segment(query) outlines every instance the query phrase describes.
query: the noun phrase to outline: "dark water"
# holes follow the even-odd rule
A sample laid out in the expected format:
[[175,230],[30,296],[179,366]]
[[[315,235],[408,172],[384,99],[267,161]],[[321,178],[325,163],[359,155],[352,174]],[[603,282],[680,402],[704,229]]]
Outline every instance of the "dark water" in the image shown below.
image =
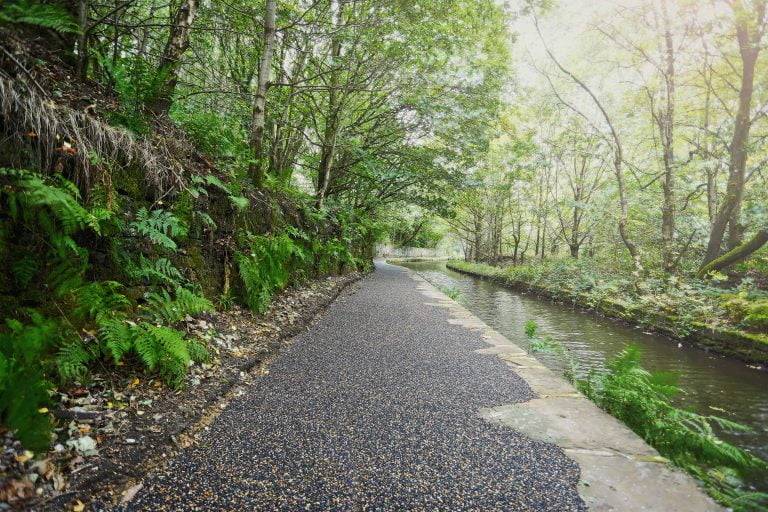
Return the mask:
[[[585,374],[595,368],[602,368],[607,360],[629,345],[634,344],[642,350],[643,364],[648,370],[672,372],[678,376],[678,385],[684,391],[677,399],[678,406],[691,409],[701,414],[718,415],[748,426],[754,431],[747,433],[721,433],[722,438],[768,460],[768,372],[752,368],[737,360],[713,355],[686,345],[679,347],[677,341],[661,336],[645,333],[641,329],[629,327],[613,321],[530,296],[521,294],[492,282],[457,273],[447,269],[443,262],[405,263],[435,285],[457,288],[461,293],[459,300],[465,307],[498,331],[523,347],[527,344],[523,329],[526,321],[532,318],[538,325],[541,333],[550,336],[563,344],[577,361],[580,374]],[[557,356],[540,352],[535,355],[548,366],[562,370],[563,363]],[[768,491],[768,473],[755,476],[750,482],[763,491]]]

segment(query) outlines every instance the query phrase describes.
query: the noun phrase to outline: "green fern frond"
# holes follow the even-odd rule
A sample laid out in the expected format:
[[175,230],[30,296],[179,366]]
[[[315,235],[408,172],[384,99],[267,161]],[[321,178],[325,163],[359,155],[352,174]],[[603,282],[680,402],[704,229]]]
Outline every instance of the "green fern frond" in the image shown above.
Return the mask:
[[0,22],[15,23],[20,23],[38,26],[48,28],[61,33],[79,33],[80,29],[78,23],[68,11],[59,5],[37,2],[26,0],[16,0],[7,2],[0,10]]
[[11,266],[11,271],[18,285],[22,288],[26,288],[39,271],[40,269],[40,257],[34,257],[30,254],[28,254],[13,262]]
[[65,345],[60,348],[55,360],[59,375],[63,381],[67,382],[82,379],[88,372],[88,365],[94,358],[93,354],[86,350],[81,342],[74,342]]
[[186,236],[187,232],[187,228],[185,224],[170,212],[162,210],[155,210],[149,211],[145,208],[141,208],[137,213],[135,221],[130,224],[132,228],[142,235],[147,237],[152,243],[162,248],[175,252],[178,248],[174,238]]
[[111,318],[102,318],[99,323],[99,337],[104,349],[112,358],[115,363],[119,363],[123,358],[134,346],[134,339],[135,333],[124,317],[118,315]]
[[162,290],[159,292],[150,292],[145,295],[147,303],[146,311],[149,317],[156,321],[162,321],[169,324],[173,324],[182,320],[188,315],[195,315],[215,309],[213,304],[205,298],[194,293],[189,290],[182,287],[178,287],[175,292],[175,298],[172,298],[166,290]]
[[114,281],[103,281],[89,283],[73,291],[76,304],[73,310],[74,315],[81,319],[85,319],[89,318],[97,320],[102,317],[111,317],[116,312],[124,310],[131,305],[130,300],[124,295],[117,291],[123,288],[122,284]]
[[145,366],[150,370],[154,370],[160,360],[161,352],[157,346],[156,340],[152,334],[147,328],[153,326],[143,323],[137,325],[131,326],[130,330],[132,339],[133,348]]
[[210,361],[210,353],[204,344],[196,340],[187,340],[187,347],[191,360],[197,363],[202,363]]

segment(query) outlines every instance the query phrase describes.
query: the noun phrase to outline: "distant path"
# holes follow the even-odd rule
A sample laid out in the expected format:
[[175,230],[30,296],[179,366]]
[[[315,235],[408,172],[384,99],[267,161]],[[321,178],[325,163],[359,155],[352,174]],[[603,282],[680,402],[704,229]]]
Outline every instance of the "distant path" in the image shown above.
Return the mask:
[[534,440],[508,427],[480,418],[480,409],[531,400],[534,396],[528,385],[497,356],[474,352],[488,347],[479,333],[450,321],[450,312],[429,302],[405,269],[380,264],[375,273],[361,282],[358,290],[338,300],[270,366],[269,374],[260,379],[218,417],[198,445],[185,450],[157,475],[150,476],[128,510],[439,510],[571,511],[587,508],[577,492],[579,468],[555,445]]

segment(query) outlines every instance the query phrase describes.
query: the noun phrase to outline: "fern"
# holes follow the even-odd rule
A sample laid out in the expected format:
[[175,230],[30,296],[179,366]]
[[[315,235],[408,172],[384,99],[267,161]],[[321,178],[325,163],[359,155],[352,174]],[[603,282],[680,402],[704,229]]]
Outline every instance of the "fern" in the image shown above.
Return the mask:
[[712,482],[710,472],[726,467],[735,476],[741,476],[755,469],[765,469],[768,464],[754,455],[719,439],[714,430],[713,424],[730,431],[746,431],[746,427],[720,417],[700,415],[674,406],[670,399],[680,391],[669,374],[647,372],[640,364],[640,355],[638,347],[630,347],[610,362],[605,372],[591,374],[588,378],[577,383],[580,390],[602,408],[625,423],[634,431],[676,464],[699,476],[707,486],[723,499],[730,496],[728,502],[734,504],[731,499],[743,495],[738,478],[733,479],[725,491],[724,482]]
[[130,224],[132,228],[142,235],[147,237],[152,243],[160,247],[173,252],[177,251],[177,245],[173,238],[186,236],[187,232],[187,228],[184,223],[171,213],[163,210],[155,210],[149,211],[145,208],[141,208],[137,213],[135,221]]
[[80,340],[67,344],[60,348],[56,358],[56,364],[60,377],[64,382],[79,380],[83,379],[88,373],[88,364],[97,358],[99,354],[88,350]]
[[293,275],[304,266],[308,259],[305,251],[286,233],[273,236],[251,236],[249,240],[250,254],[238,253],[236,258],[240,275],[246,291],[246,304],[252,309],[260,313],[265,311],[274,293],[286,286]]
[[143,255],[139,255],[138,263],[134,263],[130,260],[126,261],[124,271],[132,279],[144,281],[150,284],[155,284],[170,285],[174,287],[180,286],[186,282],[180,271],[166,258],[159,258],[155,260],[148,259]]
[[0,331],[0,422],[16,433],[24,445],[34,450],[45,450],[49,444],[51,424],[48,416],[39,413],[38,409],[49,402],[48,388],[50,384],[45,375],[43,361],[46,353],[61,337],[61,327],[56,321],[46,318],[34,311],[29,311],[30,323],[24,324],[17,320],[6,319],[7,328],[4,332]]
[[230,202],[235,209],[241,211],[246,209],[250,203],[248,199],[245,197],[234,194],[230,188],[217,177],[211,174],[204,176],[194,176],[192,179],[193,186],[190,190],[195,198],[202,194],[208,194],[204,186],[212,186],[219,189],[226,194]]
[[112,317],[118,311],[126,310],[131,304],[128,298],[117,291],[123,288],[120,283],[113,281],[103,281],[90,283],[74,290],[73,293],[76,304],[73,310],[74,315],[81,319],[92,319],[98,322],[100,319]]
[[116,315],[111,318],[102,318],[99,324],[99,338],[102,344],[102,351],[110,355],[115,363],[121,362],[125,355],[130,352],[134,345],[133,334],[130,325],[124,317],[120,315]]
[[[162,326],[157,326],[147,323],[141,323],[131,328],[131,333],[133,337],[133,344],[137,354],[145,365],[151,370],[157,369],[164,381],[173,387],[179,387],[183,382],[183,378],[192,359],[188,347],[188,343],[181,332],[171,328]],[[195,355],[200,356],[202,352],[200,347],[195,347]]]
[[137,325],[132,326],[130,331],[133,348],[145,366],[150,370],[154,370],[160,359],[160,352],[156,344],[156,340],[146,328],[151,324],[142,323]]
[[7,208],[12,219],[26,223],[40,225],[48,235],[63,233],[68,235],[89,227],[98,233],[99,220],[79,204],[77,192],[73,185],[62,178],[57,178],[58,186],[47,184],[41,176],[24,170],[0,168],[0,182],[6,185],[0,192],[5,198]]
[[62,33],[78,33],[80,29],[74,17],[65,9],[59,5],[37,2],[26,0],[16,0],[5,3],[0,10],[0,22],[13,23],[21,23],[43,27]]
[[182,287],[178,287],[175,292],[175,298],[171,298],[167,291],[163,289],[160,293],[153,292],[147,293],[145,297],[147,301],[146,311],[150,319],[157,321],[161,321],[171,324],[181,321],[188,315],[194,315],[213,310],[214,308],[212,303],[203,297],[196,294]]
[[26,288],[40,270],[39,258],[34,257],[30,254],[23,256],[11,264],[11,271],[18,285],[22,288]]
[[204,345],[198,341],[194,340],[187,340],[187,347],[191,360],[197,363],[202,363],[206,362],[210,360],[210,353]]

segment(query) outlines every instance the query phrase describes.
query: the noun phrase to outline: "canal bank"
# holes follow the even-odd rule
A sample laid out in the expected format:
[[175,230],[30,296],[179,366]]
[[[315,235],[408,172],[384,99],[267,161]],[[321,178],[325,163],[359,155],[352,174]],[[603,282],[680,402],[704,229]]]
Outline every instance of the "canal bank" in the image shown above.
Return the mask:
[[525,402],[483,408],[479,412],[480,416],[489,422],[514,429],[534,439],[554,444],[562,449],[567,456],[578,464],[580,472],[578,491],[589,510],[612,511],[643,511],[648,510],[683,511],[709,511],[722,510],[699,486],[695,480],[680,470],[671,466],[660,454],[619,421],[602,411],[575,389],[572,385],[542,364],[539,360],[489,326],[463,306],[446,295],[417,273],[412,273],[411,277],[418,282],[418,289],[431,300],[428,304],[447,310],[450,315],[448,322],[476,332],[489,346],[476,352],[497,357],[526,382],[536,396]]
[[[533,319],[539,326],[542,334],[552,338],[565,347],[576,363],[578,378],[586,378],[591,372],[605,370],[605,364],[629,346],[638,346],[642,352],[642,364],[649,370],[675,375],[683,392],[673,399],[676,406],[704,415],[718,415],[750,427],[750,432],[717,431],[721,438],[766,460],[768,453],[768,374],[736,360],[693,348],[687,343],[678,341],[572,307],[520,292],[487,279],[481,279],[447,269],[444,263],[403,263],[442,289],[451,289],[451,295],[459,294],[459,301],[469,310],[505,336],[524,348],[531,348],[524,334],[525,322]],[[549,368],[560,374],[567,369],[562,357],[555,354],[537,353],[536,357]],[[747,482],[763,492],[768,491],[768,474],[762,472],[749,478]]]
[[511,288],[543,297],[555,301],[565,303],[612,318],[643,326],[665,335],[686,341],[704,350],[710,350],[719,354],[737,358],[749,363],[759,365],[768,365],[768,344],[763,336],[733,329],[715,326],[709,326],[693,321],[690,332],[681,337],[675,327],[675,318],[653,311],[645,311],[627,304],[616,297],[602,297],[598,302],[585,293],[562,289],[556,290],[530,283],[510,279],[496,268],[482,265],[487,271],[470,264],[466,265],[461,262],[448,261],[445,266],[453,271],[484,279],[489,279]]

